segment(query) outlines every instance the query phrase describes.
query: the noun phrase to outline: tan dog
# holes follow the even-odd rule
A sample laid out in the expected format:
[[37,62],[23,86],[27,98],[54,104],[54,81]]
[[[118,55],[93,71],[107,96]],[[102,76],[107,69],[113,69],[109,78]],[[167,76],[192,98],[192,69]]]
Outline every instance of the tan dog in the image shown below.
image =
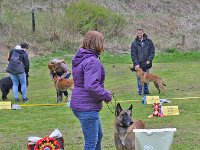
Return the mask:
[[161,90],[165,90],[164,87],[165,86],[167,85],[163,83],[162,78],[156,75],[145,72],[140,68],[138,67],[139,68],[135,68],[136,72],[136,74],[140,79],[142,86],[142,91],[144,94],[144,83],[154,82],[155,87],[158,89],[159,92],[159,94]]
[[116,107],[116,114],[114,126],[114,139],[117,150],[135,150],[135,134],[133,131],[133,129],[143,129],[145,128],[145,124],[143,121],[139,120],[132,121],[132,104],[128,110],[123,110],[120,105],[119,102]]
[[73,90],[74,88],[74,84],[73,79],[64,79],[60,77],[57,75],[54,76],[54,81],[56,89],[60,91],[67,91],[65,90],[69,89]]

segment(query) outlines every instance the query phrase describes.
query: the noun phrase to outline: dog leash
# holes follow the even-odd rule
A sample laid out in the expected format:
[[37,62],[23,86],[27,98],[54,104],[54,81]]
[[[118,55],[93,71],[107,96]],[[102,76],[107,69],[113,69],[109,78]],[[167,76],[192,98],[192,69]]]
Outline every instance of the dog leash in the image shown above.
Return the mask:
[[[116,111],[114,112],[110,107],[107,102],[106,104],[107,106],[113,115],[116,116]],[[114,100],[114,108],[116,108],[116,99],[114,95],[114,93],[112,93],[112,96]]]

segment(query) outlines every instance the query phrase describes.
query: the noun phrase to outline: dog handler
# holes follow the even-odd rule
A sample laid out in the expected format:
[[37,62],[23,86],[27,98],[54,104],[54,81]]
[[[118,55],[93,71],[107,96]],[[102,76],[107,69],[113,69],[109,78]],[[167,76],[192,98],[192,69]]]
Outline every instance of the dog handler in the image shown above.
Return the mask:
[[8,59],[9,63],[7,68],[6,70],[9,74],[13,83],[13,88],[12,86],[13,92],[13,93],[15,101],[19,101],[18,96],[18,89],[19,81],[21,84],[21,89],[23,101],[24,102],[28,101],[28,99],[26,95],[27,83],[26,85],[27,79],[26,81],[26,76],[28,76],[29,70],[29,60],[28,55],[26,51],[27,48],[28,50],[28,44],[26,43],[21,43],[21,44],[16,46],[15,49],[12,49],[9,54]]
[[[48,65],[50,72],[50,77],[53,81],[54,76],[57,75],[64,79],[69,79],[71,74],[71,71],[69,67],[65,62],[65,61],[60,59],[54,58],[56,59],[50,60],[52,61],[48,63]],[[70,100],[69,95],[67,90],[65,91],[57,91],[57,100],[55,101],[60,102],[62,101],[62,93],[65,93],[63,94],[67,97],[66,98],[68,102]]]
[[[142,68],[143,71],[148,72],[150,71],[148,70],[152,67],[152,63],[155,53],[155,48],[153,43],[151,39],[148,38],[146,34],[145,34],[143,29],[137,29],[136,35],[136,39],[132,42],[131,47],[131,56],[133,63],[133,67],[134,69],[139,67]],[[148,87],[148,84],[145,83],[144,86],[144,93],[142,93],[142,86],[139,78],[137,76],[138,93],[139,95],[146,94],[150,94]]]
[[72,72],[74,83],[74,89],[72,92],[72,97],[70,102],[70,106],[75,116],[79,119],[84,137],[84,150],[101,150],[101,143],[103,134],[100,120],[99,116],[99,112],[103,106],[103,100],[107,103],[111,102],[112,97],[112,93],[104,88],[105,72],[104,68],[98,58],[100,54],[104,50],[103,45],[103,36],[100,32],[94,31],[88,31],[85,35],[81,44],[80,48],[72,59]]

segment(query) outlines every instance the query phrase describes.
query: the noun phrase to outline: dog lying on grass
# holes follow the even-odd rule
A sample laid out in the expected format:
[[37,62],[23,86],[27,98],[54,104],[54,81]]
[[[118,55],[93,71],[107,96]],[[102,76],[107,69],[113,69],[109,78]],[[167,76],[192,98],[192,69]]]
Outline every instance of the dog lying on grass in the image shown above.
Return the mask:
[[[13,84],[11,78],[12,77],[7,76],[9,77],[5,77],[0,80],[0,87],[2,94],[2,100],[8,100],[7,96],[9,93],[9,92],[12,88]],[[21,91],[21,85],[19,82],[18,90],[20,94],[22,94]],[[26,76],[27,82],[27,87],[28,85],[28,76]]]
[[144,93],[144,83],[154,82],[155,87],[156,87],[160,94],[161,89],[162,90],[164,91],[165,90],[164,87],[165,86],[167,85],[163,83],[162,78],[156,75],[145,72],[140,68],[138,67],[139,68],[135,68],[136,72],[136,74],[140,79],[142,86],[142,93]]
[[116,114],[114,126],[114,139],[117,150],[135,150],[135,134],[133,131],[133,129],[143,129],[145,128],[145,124],[143,121],[139,120],[134,120],[133,122],[132,115],[132,104],[128,110],[123,110],[120,105],[119,103],[118,103],[115,110]]
[[74,86],[74,84],[73,79],[64,79],[60,77],[57,75],[54,76],[54,81],[56,89],[60,91],[65,91],[69,89],[73,90]]

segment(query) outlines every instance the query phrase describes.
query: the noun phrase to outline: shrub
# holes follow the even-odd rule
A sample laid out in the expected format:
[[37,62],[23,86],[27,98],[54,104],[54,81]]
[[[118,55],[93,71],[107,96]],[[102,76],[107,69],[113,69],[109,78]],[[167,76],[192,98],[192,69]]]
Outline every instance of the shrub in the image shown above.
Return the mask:
[[125,24],[125,19],[121,16],[111,10],[106,8],[84,0],[72,4],[66,7],[65,12],[67,19],[67,23],[68,29],[72,31],[73,32],[80,32],[83,36],[87,31],[92,30],[97,30],[109,36],[111,35],[115,35],[119,34]]

